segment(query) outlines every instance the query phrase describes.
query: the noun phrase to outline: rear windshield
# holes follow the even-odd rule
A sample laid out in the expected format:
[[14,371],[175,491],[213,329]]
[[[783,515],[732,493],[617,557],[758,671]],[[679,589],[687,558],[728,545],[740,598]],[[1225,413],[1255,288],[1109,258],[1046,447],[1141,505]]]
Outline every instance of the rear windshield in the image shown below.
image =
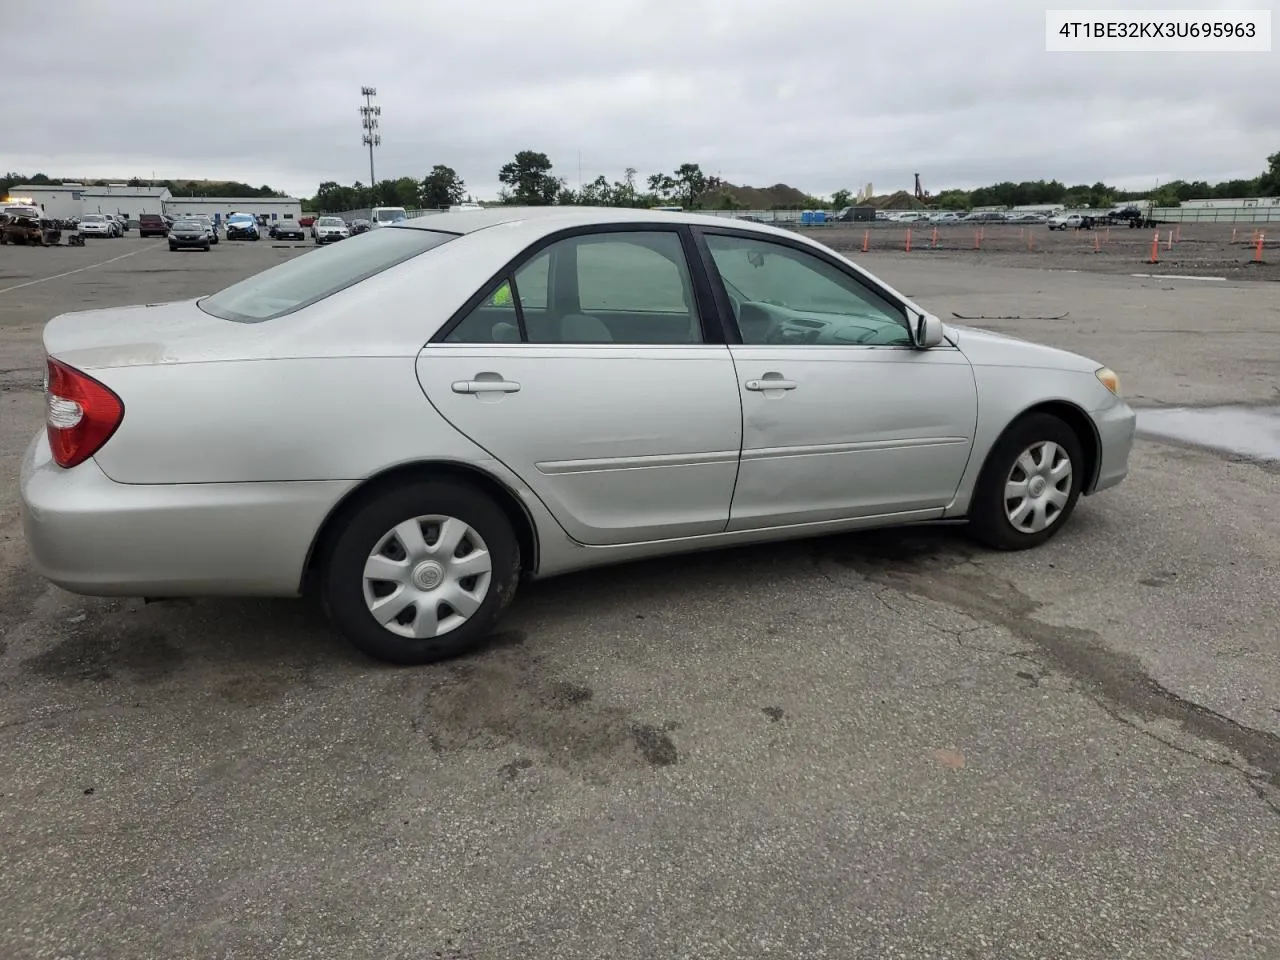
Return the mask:
[[295,312],[447,242],[458,234],[409,228],[394,228],[361,234],[346,241],[315,250],[241,281],[199,301],[198,305],[206,313],[222,319],[245,323],[263,322]]

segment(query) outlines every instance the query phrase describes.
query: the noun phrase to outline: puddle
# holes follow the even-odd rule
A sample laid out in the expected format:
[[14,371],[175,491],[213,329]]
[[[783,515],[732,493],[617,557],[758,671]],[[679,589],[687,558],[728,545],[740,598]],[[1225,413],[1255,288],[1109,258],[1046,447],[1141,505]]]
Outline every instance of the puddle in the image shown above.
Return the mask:
[[1168,439],[1215,449],[1251,459],[1280,461],[1280,406],[1256,407],[1223,406],[1208,408],[1166,408],[1138,410],[1138,432],[1149,437]]

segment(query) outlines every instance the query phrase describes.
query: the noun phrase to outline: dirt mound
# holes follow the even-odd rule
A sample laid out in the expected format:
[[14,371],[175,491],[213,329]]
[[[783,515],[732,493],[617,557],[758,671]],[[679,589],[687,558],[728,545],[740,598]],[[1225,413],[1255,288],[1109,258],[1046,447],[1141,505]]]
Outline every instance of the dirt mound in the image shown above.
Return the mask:
[[720,205],[719,200],[726,197],[731,199],[737,209],[769,210],[774,209],[800,209],[809,206],[812,202],[809,196],[797,188],[781,183],[762,188],[735,185],[727,183],[711,192],[703,199],[703,206],[714,208]]
[[900,190],[895,193],[873,197],[866,201],[862,205],[871,206],[881,210],[904,210],[925,209],[926,205],[917,199],[913,194],[904,190]]

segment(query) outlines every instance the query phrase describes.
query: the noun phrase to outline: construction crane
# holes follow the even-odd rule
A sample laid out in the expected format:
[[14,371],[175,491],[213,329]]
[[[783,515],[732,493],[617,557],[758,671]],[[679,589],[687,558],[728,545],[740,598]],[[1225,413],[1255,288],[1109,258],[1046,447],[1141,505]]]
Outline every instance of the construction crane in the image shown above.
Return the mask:
[[922,186],[919,173],[914,173],[915,180],[914,189],[915,198],[923,203],[929,203],[932,199]]

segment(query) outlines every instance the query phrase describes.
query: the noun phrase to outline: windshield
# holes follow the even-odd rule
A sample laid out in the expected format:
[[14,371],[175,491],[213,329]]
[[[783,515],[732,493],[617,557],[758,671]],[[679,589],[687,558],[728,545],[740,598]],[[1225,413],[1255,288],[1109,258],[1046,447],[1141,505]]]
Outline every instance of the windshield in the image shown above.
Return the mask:
[[323,217],[318,221],[318,225],[325,226],[343,226],[344,222],[340,218],[330,217]]
[[295,312],[445,243],[458,235],[436,231],[399,228],[366,233],[286,262],[237,283],[200,301],[198,305],[204,312],[219,318],[244,323],[262,322]]
[[4,209],[4,213],[10,216],[21,217],[36,217],[40,215],[34,207],[22,206],[11,206]]
[[106,218],[101,214],[85,214],[82,218],[82,222],[103,222]]
[[204,226],[201,222],[193,219],[184,219],[178,221],[175,225],[175,229],[203,230]]
[[400,208],[389,208],[376,211],[377,220],[384,223],[399,220],[407,219],[407,215],[404,209]]

